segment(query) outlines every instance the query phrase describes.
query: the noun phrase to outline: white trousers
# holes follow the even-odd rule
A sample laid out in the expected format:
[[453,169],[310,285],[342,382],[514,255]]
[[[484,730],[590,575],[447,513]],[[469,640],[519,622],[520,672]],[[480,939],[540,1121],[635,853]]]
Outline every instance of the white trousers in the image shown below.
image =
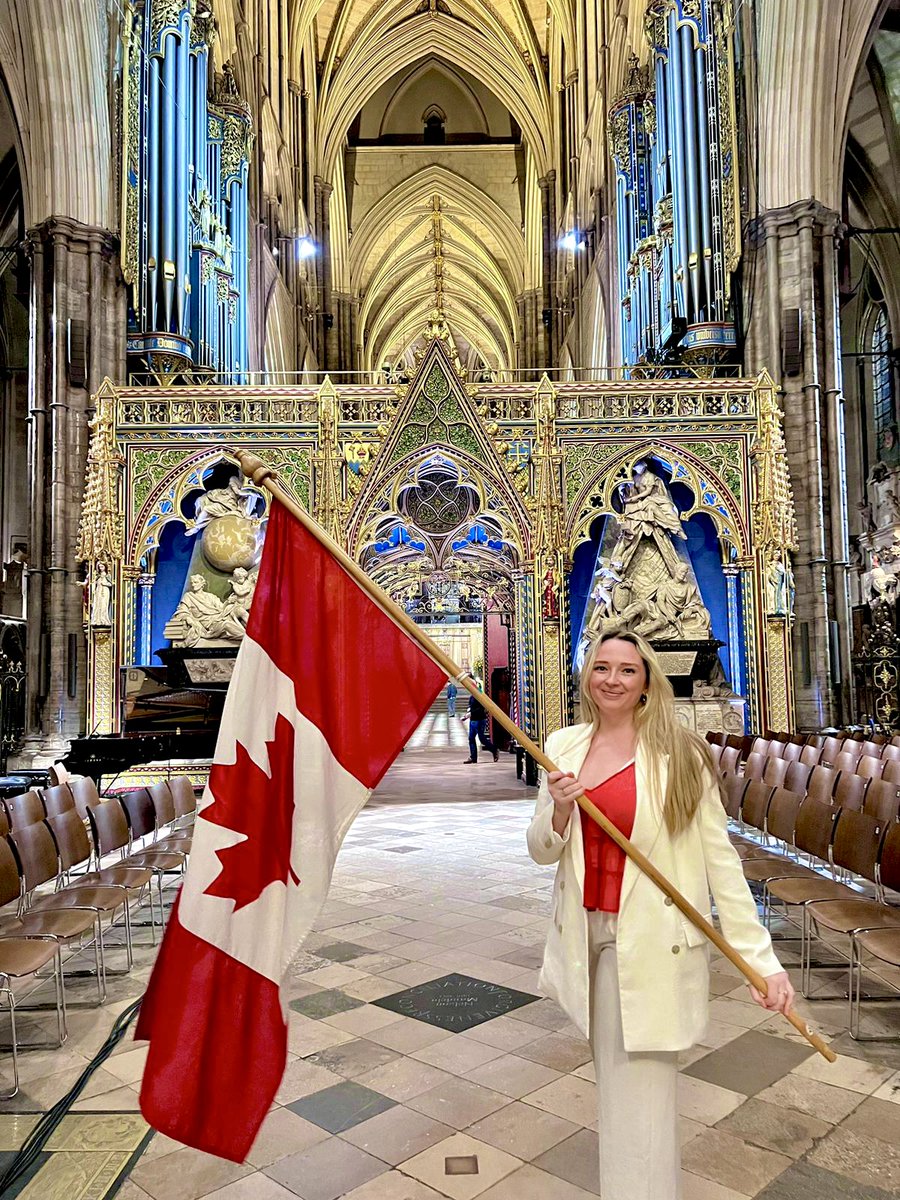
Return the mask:
[[613,913],[589,912],[591,991],[591,1043],[596,1072],[599,1107],[600,1200],[680,1200],[680,1154],[677,1099],[677,1053],[627,1053],[624,1048],[615,943],[617,916]]

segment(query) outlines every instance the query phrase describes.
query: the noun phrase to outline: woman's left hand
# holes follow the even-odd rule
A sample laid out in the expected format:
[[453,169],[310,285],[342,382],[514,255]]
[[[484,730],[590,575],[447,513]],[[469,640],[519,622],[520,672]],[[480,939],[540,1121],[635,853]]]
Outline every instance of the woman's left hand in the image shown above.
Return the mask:
[[787,972],[780,972],[766,977],[768,989],[767,995],[763,996],[756,988],[750,986],[749,990],[754,1001],[765,1009],[772,1011],[779,1011],[786,1015],[793,1005],[795,993]]

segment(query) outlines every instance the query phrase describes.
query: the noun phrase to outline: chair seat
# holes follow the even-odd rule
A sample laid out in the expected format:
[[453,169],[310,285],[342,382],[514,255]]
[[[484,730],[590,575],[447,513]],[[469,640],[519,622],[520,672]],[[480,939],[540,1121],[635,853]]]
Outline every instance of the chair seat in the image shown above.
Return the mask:
[[68,888],[36,901],[32,907],[32,911],[41,912],[62,909],[88,909],[109,912],[123,905],[127,899],[121,889],[108,886],[82,886]]
[[873,929],[857,935],[857,942],[875,956],[883,961],[896,966],[900,966],[900,928],[886,928],[884,929]]
[[772,856],[768,858],[755,858],[741,861],[745,878],[749,881],[762,882],[768,879],[774,879],[782,877],[813,878],[820,878],[816,873],[794,861],[780,856]]
[[147,884],[152,878],[152,871],[146,868],[134,866],[112,866],[84,875],[73,881],[69,886],[78,886],[83,883],[94,886],[115,886],[138,890]]
[[890,908],[876,901],[864,898],[857,900],[838,900],[809,904],[809,912],[818,924],[838,933],[848,933],[852,930],[871,926],[900,924],[900,908]]
[[0,975],[11,977],[19,977],[33,974],[53,959],[57,952],[57,944],[53,942],[21,938],[1,938],[0,943]]
[[748,861],[754,859],[765,859],[773,861],[785,861],[784,856],[758,843],[750,842],[737,844],[735,847],[740,858],[744,861]]
[[781,879],[775,880],[769,884],[769,893],[787,904],[800,904],[819,899],[823,900],[832,898],[851,900],[859,894],[846,886],[820,876],[815,876],[810,879],[799,878]]
[[185,855],[162,851],[147,850],[134,853],[125,860],[125,865],[139,866],[153,870],[178,870],[183,864]]

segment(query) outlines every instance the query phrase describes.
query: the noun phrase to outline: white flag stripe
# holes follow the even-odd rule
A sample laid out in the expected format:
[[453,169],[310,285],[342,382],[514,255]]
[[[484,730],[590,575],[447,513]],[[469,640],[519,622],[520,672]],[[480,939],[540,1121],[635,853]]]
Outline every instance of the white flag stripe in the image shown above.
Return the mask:
[[[205,894],[223,868],[215,852],[237,844],[245,837],[204,819],[203,813],[214,800],[207,789],[195,824],[191,856],[180,907],[181,922],[188,930],[278,984],[325,901],[337,852],[347,830],[368,797],[370,791],[335,760],[321,731],[297,711],[293,683],[254,640],[246,637],[241,647],[223,717],[216,753],[216,763],[234,763],[239,741],[256,764],[269,773],[266,742],[272,740],[279,713],[294,726],[294,814],[291,865],[301,884],[271,882],[256,900],[234,912],[233,899]],[[251,706],[238,698],[253,697]]]

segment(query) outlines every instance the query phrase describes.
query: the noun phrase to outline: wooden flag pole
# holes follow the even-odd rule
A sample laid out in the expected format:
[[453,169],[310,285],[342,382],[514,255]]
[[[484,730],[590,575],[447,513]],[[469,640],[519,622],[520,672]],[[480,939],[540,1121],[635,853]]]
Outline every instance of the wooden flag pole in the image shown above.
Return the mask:
[[[276,474],[255,455],[240,449],[232,449],[232,453],[246,476],[257,486],[265,488],[334,556],[344,569],[381,609],[415,641],[430,658],[477,699],[492,716],[548,772],[558,769],[537,744],[531,740],[487,694],[480,691],[468,673],[463,671],[362,569],[277,483]],[[767,994],[767,983],[702,915],[659,871],[649,859],[622,834],[582,792],[576,801],[636,865],[748,980],[763,995]],[[836,1061],[836,1055],[819,1035],[809,1030],[802,1018],[793,1012],[786,1014],[789,1022],[830,1062]]]

